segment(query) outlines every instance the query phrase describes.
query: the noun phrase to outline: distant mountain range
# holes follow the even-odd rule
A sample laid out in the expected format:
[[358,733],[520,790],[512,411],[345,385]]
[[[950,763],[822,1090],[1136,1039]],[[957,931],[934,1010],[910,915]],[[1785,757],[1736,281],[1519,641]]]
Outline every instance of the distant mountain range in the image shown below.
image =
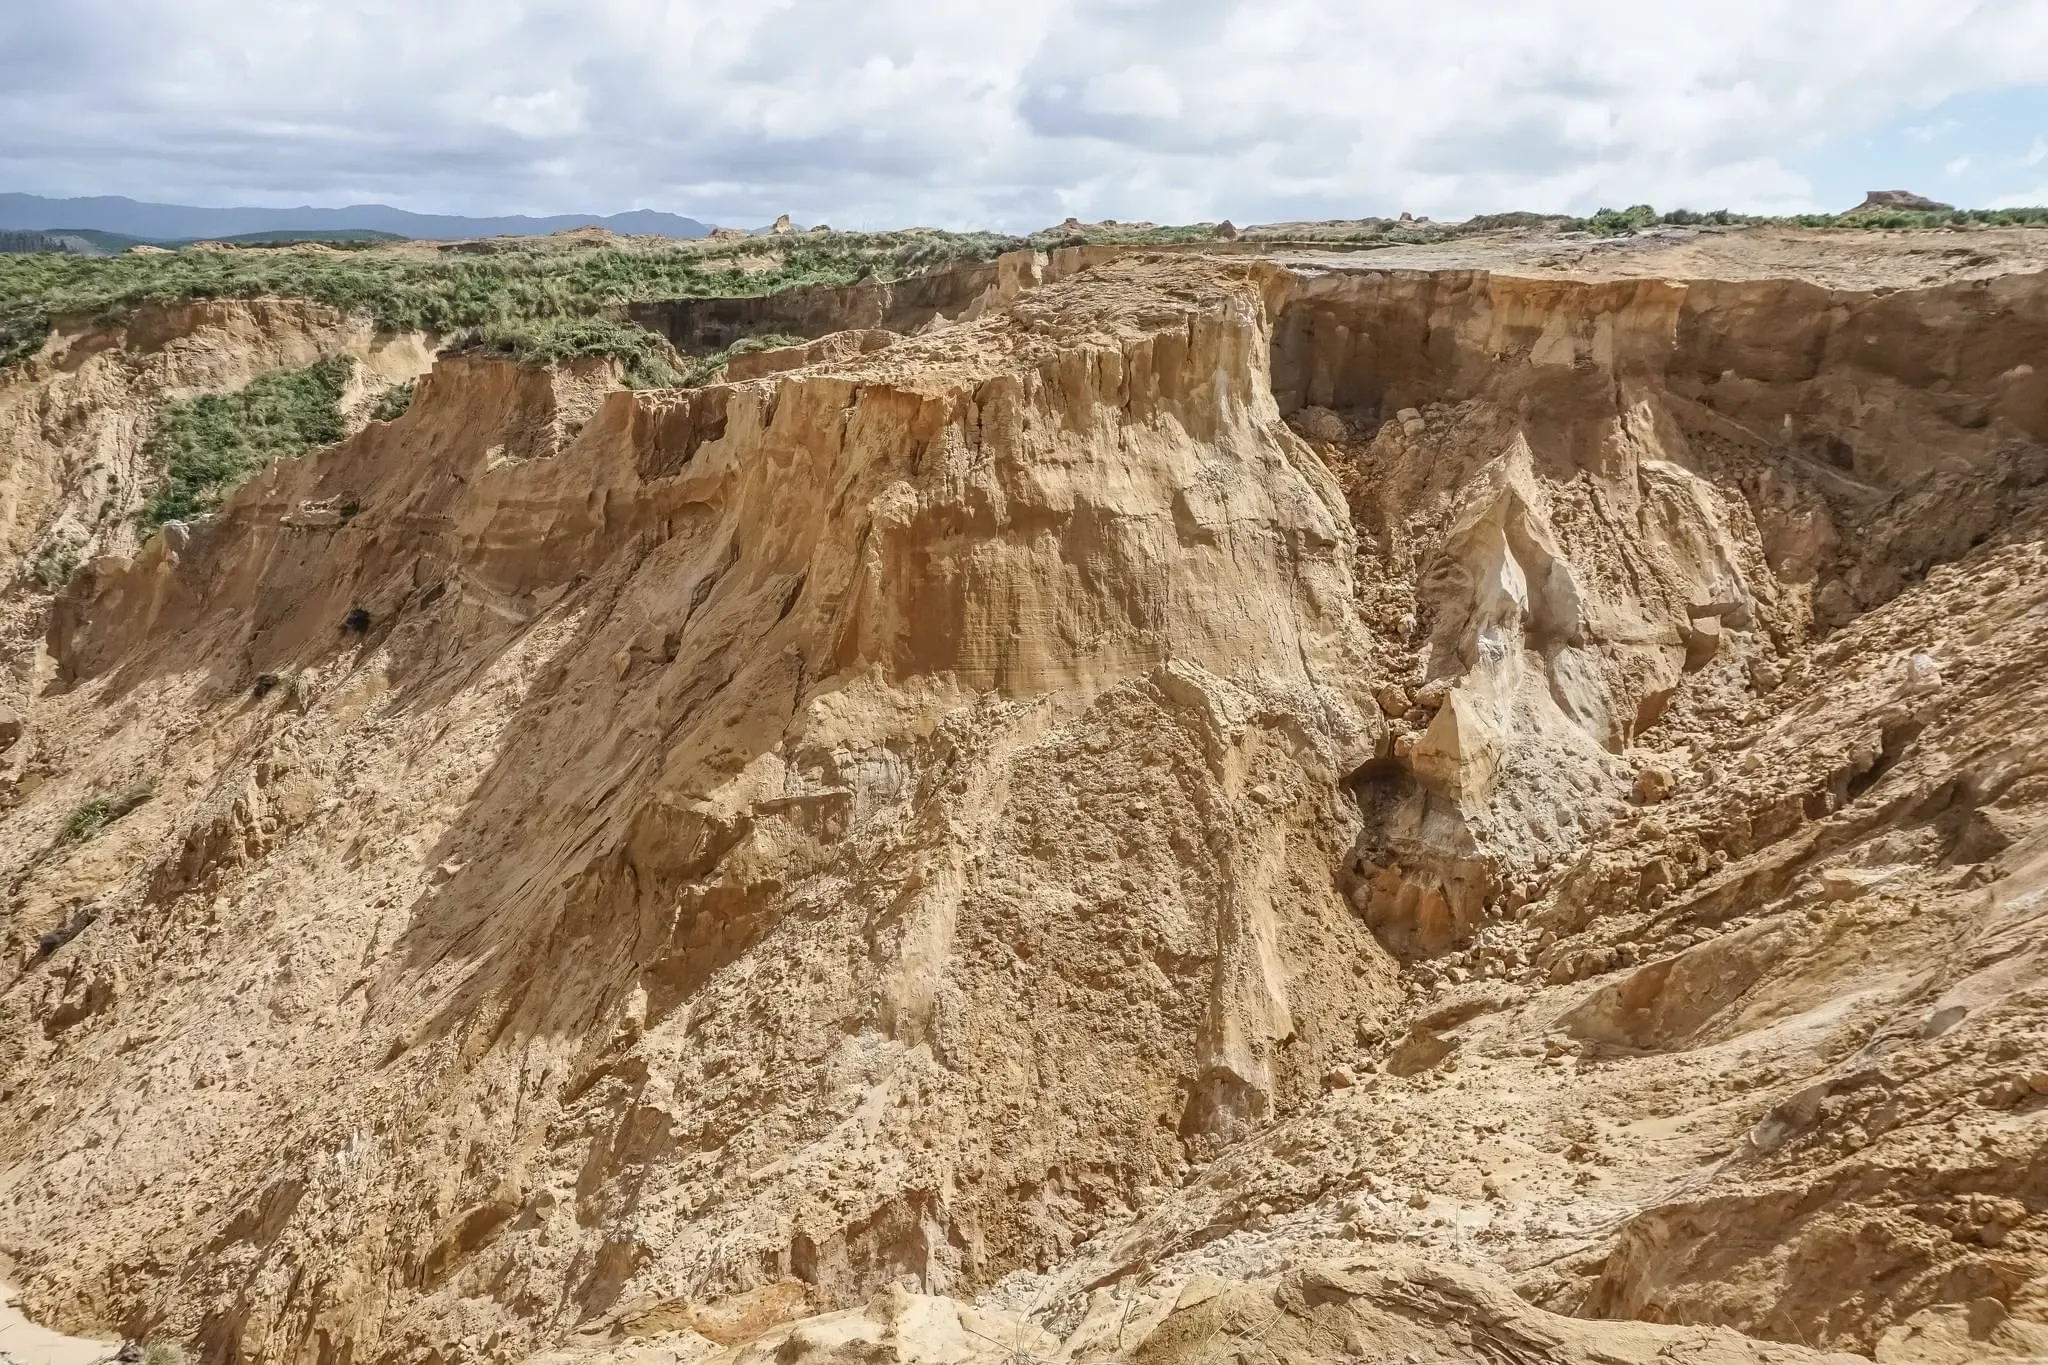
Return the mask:
[[94,230],[159,243],[294,232],[366,230],[415,239],[440,240],[506,235],[537,236],[572,228],[595,226],[623,234],[651,234],[682,238],[706,237],[711,226],[690,218],[646,209],[604,216],[584,215],[472,217],[415,213],[376,203],[336,208],[214,208],[148,203],[117,196],[59,199],[16,193],[0,193],[0,231]]

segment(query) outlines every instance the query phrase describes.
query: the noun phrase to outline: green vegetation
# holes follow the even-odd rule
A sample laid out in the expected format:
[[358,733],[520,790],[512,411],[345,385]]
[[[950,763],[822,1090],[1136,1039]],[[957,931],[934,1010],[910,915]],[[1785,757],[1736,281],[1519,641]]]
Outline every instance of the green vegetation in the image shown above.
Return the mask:
[[1213,224],[1169,225],[1108,224],[1085,224],[1080,232],[1064,228],[1046,229],[1033,234],[1023,243],[1043,252],[1078,244],[1104,245],[1163,246],[1193,243],[1207,243],[1216,241]]
[[1989,210],[1943,210],[1937,211],[1879,210],[1833,214],[1814,214],[1770,217],[1737,214],[1724,209],[1704,213],[1682,209],[1661,213],[1646,204],[1619,211],[1603,208],[1589,219],[1565,221],[1599,235],[1615,235],[1653,226],[1782,226],[1823,229],[1923,229],[2048,226],[2048,207]]
[[681,380],[682,385],[694,387],[712,383],[731,358],[739,355],[803,344],[805,338],[779,333],[764,333],[740,338],[721,350],[694,359],[690,367]]
[[66,250],[66,245],[60,238],[37,231],[0,230],[0,253],[62,252]]
[[407,380],[388,389],[378,396],[369,413],[370,420],[387,422],[397,420],[409,409],[416,390],[416,380]]
[[48,543],[39,554],[31,571],[33,578],[44,588],[53,591],[62,587],[76,570],[81,558],[81,547],[71,541],[59,538]]
[[1648,204],[1621,209],[1601,208],[1588,218],[1520,212],[1476,216],[1462,221],[1364,219],[1350,222],[1288,224],[1260,227],[1244,234],[1248,239],[1268,244],[1289,243],[1370,246],[1421,245],[1525,228],[1557,233],[1581,232],[1604,237],[1625,235],[1658,226],[1795,227],[1813,229],[1962,229],[2000,227],[2048,226],[2048,207],[1987,210],[1906,211],[1898,210],[1782,216],[1743,215],[1724,209],[1703,212],[1684,209],[1661,212]]
[[159,243],[146,243],[146,239],[97,229],[71,228],[54,228],[46,230],[48,234],[73,245],[69,248],[80,254],[117,254],[137,245],[163,245]]
[[630,388],[670,387],[678,382],[671,347],[655,333],[633,325],[602,318],[552,319],[494,324],[459,334],[449,345],[450,350],[474,350],[511,357],[530,364],[556,364],[583,358],[602,357],[621,362],[624,381]]
[[167,404],[145,451],[164,472],[165,480],[137,515],[147,529],[173,519],[188,519],[215,508],[250,475],[272,460],[299,456],[312,447],[337,441],[345,434],[337,403],[350,377],[352,361],[337,356],[303,369],[262,374],[238,392],[196,397]]
[[1584,222],[1584,229],[1599,235],[1622,235],[1656,225],[1660,216],[1652,206],[1642,203],[1619,211],[1603,207]]
[[124,816],[155,795],[155,783],[144,781],[132,785],[118,792],[94,797],[75,807],[58,833],[56,842],[59,846],[87,842],[108,825]]
[[[399,234],[373,229],[352,228],[348,229],[276,230],[207,239],[191,239],[215,241],[235,245],[258,246],[286,246],[308,243],[344,246],[376,245],[410,240]],[[180,246],[190,244],[186,242],[158,242],[160,246]]]
[[[959,261],[983,260],[1024,243],[1015,237],[918,231],[893,234],[821,233],[753,237],[740,241],[665,241],[661,244],[513,239],[414,249],[321,252],[288,250],[183,251],[104,257],[28,254],[0,256],[0,366],[17,363],[38,350],[56,315],[111,316],[149,300],[274,296],[299,298],[368,315],[384,328],[467,335],[474,342],[511,354],[589,354],[589,346],[620,345],[619,357],[644,371],[650,363],[634,331],[620,325],[626,305],[664,298],[754,295],[805,284],[844,284],[867,278],[891,279]],[[585,321],[615,324],[606,332],[564,326]]]

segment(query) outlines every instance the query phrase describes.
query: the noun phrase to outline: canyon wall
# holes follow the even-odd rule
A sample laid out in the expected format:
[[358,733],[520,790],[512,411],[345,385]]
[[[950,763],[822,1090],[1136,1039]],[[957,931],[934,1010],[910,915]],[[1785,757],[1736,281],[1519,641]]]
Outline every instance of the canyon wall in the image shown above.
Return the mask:
[[[2026,1336],[2041,1312],[2040,1101],[2010,1040],[2039,1030],[2030,940],[2037,812],[2037,707],[2042,381],[2030,367],[2048,314],[2036,276],[1878,296],[1790,283],[1553,280],[1062,252],[932,308],[967,316],[917,336],[823,343],[733,384],[636,394],[596,367],[548,372],[472,355],[441,359],[402,418],[261,475],[215,517],[86,564],[51,610],[49,678],[8,761],[38,777],[5,813],[10,886],[0,1024],[0,1244],[44,1317],[189,1342],[208,1360],[501,1360],[542,1348],[965,1360],[999,1320],[1043,1354],[1197,1360],[1218,1339],[1302,1360],[1443,1342],[1464,1321],[1543,1359],[1765,1356]],[[824,315],[748,313],[746,331],[880,326],[837,303]],[[1967,1144],[1939,1159],[1896,1099],[1905,1084]],[[82,802],[146,791],[89,840],[66,833]],[[1959,1192],[1969,1215],[1934,1239],[1903,1213]],[[1854,1303],[1828,1258],[1856,1245]]]

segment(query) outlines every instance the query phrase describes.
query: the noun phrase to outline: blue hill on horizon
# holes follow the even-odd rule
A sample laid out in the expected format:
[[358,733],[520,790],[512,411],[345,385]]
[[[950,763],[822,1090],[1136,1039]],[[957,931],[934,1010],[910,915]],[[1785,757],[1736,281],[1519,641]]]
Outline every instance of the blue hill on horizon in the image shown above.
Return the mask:
[[691,239],[708,235],[711,226],[691,218],[653,210],[635,210],[606,216],[582,215],[472,217],[415,213],[379,203],[331,208],[204,207],[149,203],[118,196],[58,199],[19,193],[0,193],[0,230],[91,229],[157,242],[220,238],[272,232],[370,230],[416,239],[439,240],[508,235],[539,236],[566,229],[594,226],[623,234],[648,234]]

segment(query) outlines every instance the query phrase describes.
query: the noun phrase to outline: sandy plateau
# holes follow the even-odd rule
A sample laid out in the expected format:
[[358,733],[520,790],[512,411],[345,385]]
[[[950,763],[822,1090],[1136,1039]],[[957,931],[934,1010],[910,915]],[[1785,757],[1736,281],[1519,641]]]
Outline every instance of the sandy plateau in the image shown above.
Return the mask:
[[207,1363],[1100,1361],[1951,1362],[2048,1355],[2048,278],[2048,234],[1753,231],[1341,252],[1075,250],[1005,259],[985,294],[900,336],[873,326],[754,356],[705,388],[629,392],[600,366],[548,371],[470,355],[434,361],[406,415],[256,477],[216,517],[133,543],[109,532],[55,597],[28,582],[27,560],[65,520],[144,483],[138,425],[156,399],[339,353],[385,384],[425,368],[429,345],[280,303],[210,304],[55,341],[0,387],[0,546],[12,559],[0,748],[0,1266],[48,1329],[176,1344]]

